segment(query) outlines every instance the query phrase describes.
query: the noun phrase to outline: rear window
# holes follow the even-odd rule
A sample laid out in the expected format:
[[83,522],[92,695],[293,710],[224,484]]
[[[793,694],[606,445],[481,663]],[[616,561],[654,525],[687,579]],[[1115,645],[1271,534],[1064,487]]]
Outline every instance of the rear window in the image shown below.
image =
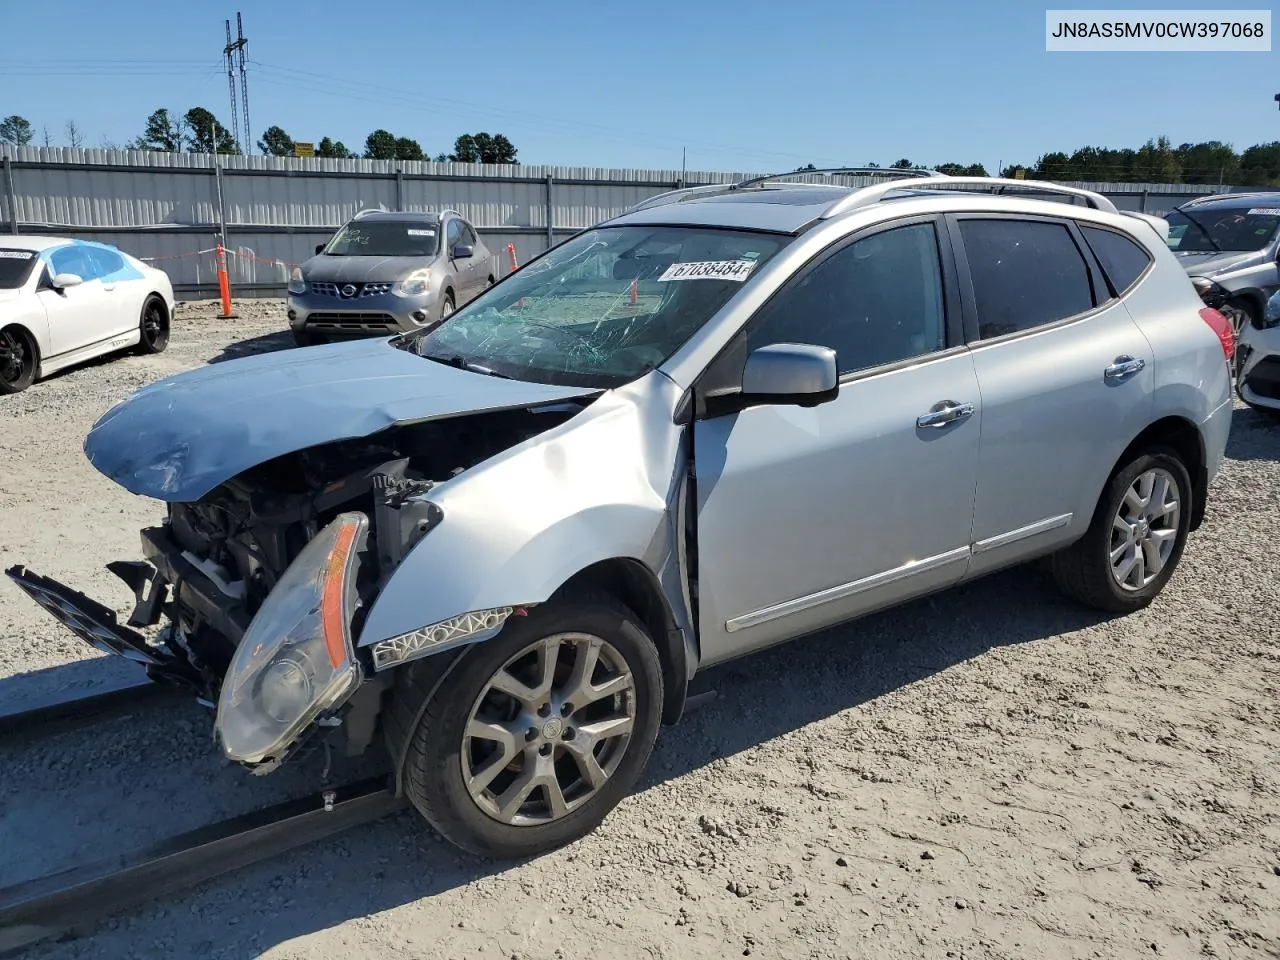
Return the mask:
[[972,279],[979,324],[979,337],[985,340],[1031,329],[1088,311],[1095,305],[1086,262],[1066,225],[1048,221],[1026,221],[1010,219],[965,219],[958,222]]
[[37,261],[37,255],[34,251],[14,249],[0,249],[0,289],[16,289],[22,287],[29,277],[33,266]]
[[1102,266],[1115,296],[1119,296],[1127,292],[1144,272],[1152,260],[1150,254],[1133,240],[1111,230],[1081,225],[1081,230],[1093,252]]

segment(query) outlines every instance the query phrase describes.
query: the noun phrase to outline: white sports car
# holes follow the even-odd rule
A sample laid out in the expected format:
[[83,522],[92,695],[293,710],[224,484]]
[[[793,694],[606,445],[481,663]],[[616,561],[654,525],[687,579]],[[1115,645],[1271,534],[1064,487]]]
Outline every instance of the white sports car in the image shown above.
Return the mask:
[[159,353],[167,346],[174,303],[172,285],[167,275],[110,246],[92,242],[40,236],[0,236],[0,394],[19,393],[38,378],[99,355],[135,346],[141,353]]

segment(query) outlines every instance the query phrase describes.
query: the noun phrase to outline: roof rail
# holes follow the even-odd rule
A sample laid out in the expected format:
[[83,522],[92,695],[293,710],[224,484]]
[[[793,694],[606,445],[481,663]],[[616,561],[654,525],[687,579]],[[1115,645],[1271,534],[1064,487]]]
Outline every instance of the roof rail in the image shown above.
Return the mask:
[[1186,202],[1177,205],[1174,209],[1179,209],[1198,204],[1217,200],[1243,198],[1273,194],[1280,191],[1258,191],[1233,192],[1196,196]]
[[[668,191],[646,199],[628,208],[628,213],[659,206],[705,197],[727,194],[737,190],[755,187],[766,182],[794,176],[842,174],[849,175],[888,176],[896,180],[907,178],[935,178],[944,176],[932,170],[867,167],[837,167],[833,168],[806,169],[754,177],[732,183],[710,184]],[[820,187],[826,184],[797,183],[791,186],[804,187]]]
[[[1036,192],[1059,193],[1067,196],[1083,198],[1090,207],[1112,213],[1119,213],[1114,203],[1099,193],[1049,182],[973,176],[946,176],[941,174],[924,178],[912,187],[933,187],[976,186],[995,187],[998,195],[1010,187]],[[828,219],[846,212],[879,202],[886,195],[902,188],[903,184],[891,181],[862,188],[836,201],[824,211],[820,219]]]

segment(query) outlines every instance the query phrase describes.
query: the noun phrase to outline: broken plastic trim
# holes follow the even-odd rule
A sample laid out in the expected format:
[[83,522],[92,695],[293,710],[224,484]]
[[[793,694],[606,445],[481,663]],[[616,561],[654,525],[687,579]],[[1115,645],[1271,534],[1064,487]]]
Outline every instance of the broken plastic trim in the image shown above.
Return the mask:
[[511,614],[526,615],[527,608],[507,606],[470,612],[420,628],[414,631],[377,642],[372,647],[374,670],[381,670],[459,645],[463,642],[475,643],[496,635]]

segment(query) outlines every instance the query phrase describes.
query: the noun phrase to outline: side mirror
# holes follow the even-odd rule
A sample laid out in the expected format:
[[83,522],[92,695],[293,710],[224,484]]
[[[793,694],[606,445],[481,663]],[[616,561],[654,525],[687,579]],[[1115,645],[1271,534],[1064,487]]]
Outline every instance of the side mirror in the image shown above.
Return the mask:
[[315,246],[315,254],[319,255],[323,253],[328,243],[322,243]]
[[80,285],[83,283],[82,277],[78,275],[70,273],[59,273],[54,276],[51,281],[54,289],[59,290]]
[[782,404],[812,407],[837,397],[839,386],[836,352],[831,348],[809,344],[777,343],[758,348],[748,355],[743,370],[741,399],[749,403]]
[[474,250],[473,246],[465,244],[458,244],[453,247],[451,258],[455,260],[470,259],[474,254]]

